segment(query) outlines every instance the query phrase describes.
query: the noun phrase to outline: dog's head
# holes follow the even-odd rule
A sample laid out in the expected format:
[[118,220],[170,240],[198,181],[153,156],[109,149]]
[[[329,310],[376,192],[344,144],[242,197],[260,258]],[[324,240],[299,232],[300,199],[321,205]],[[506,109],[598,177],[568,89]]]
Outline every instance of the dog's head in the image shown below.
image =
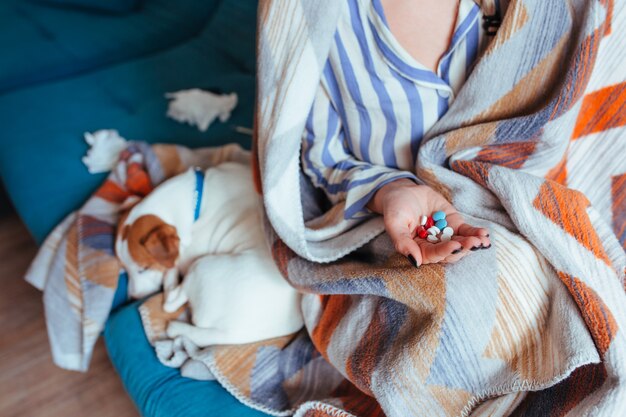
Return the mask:
[[129,213],[122,213],[118,226],[115,248],[117,256],[126,270],[129,280],[129,292],[132,297],[139,298],[159,290],[163,282],[165,272],[175,266],[179,255],[180,240],[175,227],[165,222],[157,216],[150,214],[141,215],[128,223]]

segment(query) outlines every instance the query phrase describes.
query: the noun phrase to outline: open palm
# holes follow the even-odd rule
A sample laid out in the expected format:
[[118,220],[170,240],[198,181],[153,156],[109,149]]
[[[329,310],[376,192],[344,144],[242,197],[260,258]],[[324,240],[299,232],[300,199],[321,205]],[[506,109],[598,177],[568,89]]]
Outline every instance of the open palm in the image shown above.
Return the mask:
[[[408,257],[417,266],[430,263],[451,262],[456,262],[471,251],[488,248],[491,246],[488,229],[474,227],[465,223],[462,217],[450,203],[439,193],[427,186],[416,184],[409,180],[399,180],[388,184],[379,190],[375,196],[377,200],[373,205],[379,213],[383,214],[385,227],[398,252]],[[435,243],[416,237],[416,228],[420,225],[419,220],[422,215],[428,216],[437,211],[442,211],[446,213],[446,220],[448,224],[454,231],[454,235],[451,240]]]

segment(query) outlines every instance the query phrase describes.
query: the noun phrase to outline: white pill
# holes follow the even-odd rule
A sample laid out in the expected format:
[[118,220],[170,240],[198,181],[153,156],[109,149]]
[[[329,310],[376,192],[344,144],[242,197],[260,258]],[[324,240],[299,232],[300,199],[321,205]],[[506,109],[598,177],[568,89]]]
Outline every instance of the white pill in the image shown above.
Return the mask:
[[442,233],[445,235],[452,236],[454,232],[452,228],[451,227],[447,227],[443,229]]
[[427,217],[423,215],[422,215],[420,219],[420,225],[423,226],[425,225],[427,221]]
[[438,235],[441,231],[438,227],[434,226],[432,226],[426,231],[431,235]]
[[447,234],[442,234],[440,238],[442,242],[449,241],[451,240],[451,236]]
[[440,241],[439,240],[435,235],[428,235],[427,238],[428,241],[432,243],[436,243]]

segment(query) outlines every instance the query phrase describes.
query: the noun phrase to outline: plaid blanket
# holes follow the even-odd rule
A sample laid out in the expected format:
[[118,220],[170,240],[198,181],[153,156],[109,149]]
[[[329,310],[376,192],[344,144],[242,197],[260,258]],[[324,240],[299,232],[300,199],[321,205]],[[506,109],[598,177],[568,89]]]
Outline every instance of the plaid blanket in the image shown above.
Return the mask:
[[[338,19],[339,8],[335,0],[280,2],[265,0],[259,8],[259,70],[255,152],[255,179],[266,209],[266,230],[275,260],[287,280],[302,291],[306,330],[292,336],[241,346],[215,346],[202,350],[187,347],[188,356],[207,367],[225,388],[246,404],[274,415],[321,416],[498,415],[575,415],[613,416],[626,414],[626,339],[622,330],[626,325],[625,279],[626,201],[625,119],[626,65],[622,59],[626,13],[623,0],[512,0],[498,33],[446,115],[425,138],[416,163],[417,175],[452,201],[470,223],[490,227],[493,250],[477,252],[452,265],[426,265],[417,269],[395,252],[379,218],[347,225],[334,208],[329,210],[299,170],[299,142]],[[108,181],[81,210],[67,218],[46,241],[29,274],[29,280],[44,290],[47,322],[56,363],[72,369],[86,369],[93,343],[108,313],[119,269],[111,253],[117,211],[128,195],[145,195],[155,184],[191,165],[210,166],[225,155],[222,149],[191,151],[180,147],[148,146],[137,142],[125,151]],[[143,324],[152,343],[162,341],[169,316],[161,311],[161,294],[141,305]]]
[[[275,411],[300,407],[296,414],[311,416],[346,415],[571,415],[626,416],[626,299],[624,288],[626,133],[626,61],[622,58],[626,39],[624,0],[511,0],[498,32],[448,112],[422,142],[415,168],[418,177],[447,197],[470,223],[490,228],[494,250],[477,252],[452,265],[425,265],[417,269],[395,252],[379,218],[359,223],[344,220],[340,207],[327,208],[299,174],[300,138],[334,34],[339,14],[338,1],[288,2],[262,0],[259,13],[259,84],[256,132],[256,181],[264,199],[274,257],[287,279],[306,294],[303,304],[308,332],[317,353],[309,354],[296,338],[296,348],[304,353],[279,359],[280,365],[266,365],[268,355],[280,355],[286,351],[258,349],[251,370],[228,379],[248,398]],[[341,374],[323,372],[318,353]],[[314,383],[324,380],[328,386],[325,399]]]

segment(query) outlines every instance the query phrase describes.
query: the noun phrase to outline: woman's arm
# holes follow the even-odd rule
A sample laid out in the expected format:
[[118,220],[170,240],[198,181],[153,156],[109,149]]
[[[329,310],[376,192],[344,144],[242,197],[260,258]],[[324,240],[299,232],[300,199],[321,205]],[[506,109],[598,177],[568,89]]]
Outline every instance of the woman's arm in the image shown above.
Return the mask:
[[[347,220],[371,216],[374,212],[383,215],[386,230],[398,252],[408,257],[415,266],[427,263],[455,262],[473,250],[490,247],[488,231],[465,224],[461,216],[445,198],[428,186],[418,185],[416,176],[410,172],[372,164],[358,160],[353,154],[345,140],[340,118],[321,84],[308,119],[303,137],[302,162],[303,170],[311,179],[314,185],[323,190],[333,204],[345,202],[344,216]],[[416,239],[415,230],[421,215],[429,215],[438,210],[446,212],[448,223],[454,228],[455,234],[451,241],[432,243],[422,239]]]
[[371,216],[372,212],[367,208],[367,204],[375,193],[384,185],[400,179],[416,181],[416,177],[413,173],[383,166],[375,165],[359,160],[354,156],[345,139],[340,118],[322,85],[320,85],[311,111],[308,117],[303,137],[302,156],[302,163],[303,169],[315,186],[323,190],[333,205],[345,201],[344,218],[349,219],[356,219]]

